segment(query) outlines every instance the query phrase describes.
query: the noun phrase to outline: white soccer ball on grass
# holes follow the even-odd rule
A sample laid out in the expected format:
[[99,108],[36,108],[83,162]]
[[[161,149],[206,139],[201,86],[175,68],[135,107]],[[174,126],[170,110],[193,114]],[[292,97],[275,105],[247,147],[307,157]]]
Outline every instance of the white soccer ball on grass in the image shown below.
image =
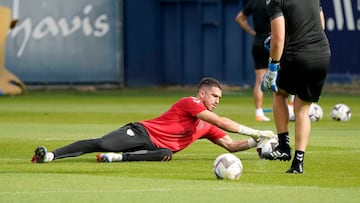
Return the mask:
[[351,116],[351,112],[350,108],[347,105],[340,103],[334,106],[331,111],[331,118],[336,121],[346,121],[350,120]]
[[213,171],[217,179],[221,179],[238,180],[242,174],[243,168],[243,166],[241,160],[233,154],[229,153],[225,153],[218,156],[215,160],[213,164]]
[[316,104],[317,103],[312,103],[309,110],[309,117],[311,121],[318,121],[322,119],[323,117],[323,111],[320,105]]
[[[323,111],[320,105],[315,103],[312,103],[310,106],[308,114],[311,121],[318,121],[322,119],[323,117]],[[295,118],[294,109],[293,105],[288,105],[289,115],[289,120],[291,121],[295,121]]]
[[265,139],[261,139],[257,144],[256,150],[257,150],[258,155],[260,159],[264,159],[265,155],[269,154],[274,151],[275,147],[278,146],[279,143],[277,138],[263,138]]

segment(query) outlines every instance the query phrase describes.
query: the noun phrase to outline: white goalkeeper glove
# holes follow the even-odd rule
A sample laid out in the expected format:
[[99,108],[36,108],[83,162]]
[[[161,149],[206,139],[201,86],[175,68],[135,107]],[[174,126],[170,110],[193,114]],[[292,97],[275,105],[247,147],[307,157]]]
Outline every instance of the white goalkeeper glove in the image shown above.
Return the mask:
[[257,130],[241,125],[240,126],[238,133],[244,135],[250,136],[251,137],[256,141],[260,139],[261,138],[271,138],[275,137],[275,135],[273,131],[267,130],[261,131],[263,130]]

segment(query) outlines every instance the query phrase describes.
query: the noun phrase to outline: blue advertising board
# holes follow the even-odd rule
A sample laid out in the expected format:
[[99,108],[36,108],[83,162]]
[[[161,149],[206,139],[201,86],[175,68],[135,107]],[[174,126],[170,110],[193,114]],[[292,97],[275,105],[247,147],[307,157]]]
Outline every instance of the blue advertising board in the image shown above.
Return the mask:
[[354,78],[359,78],[360,72],[360,0],[323,0],[322,4],[325,15],[326,23],[326,32],[330,42],[332,52],[332,56],[328,80],[348,80]]
[[[213,76],[225,83],[233,85],[253,84],[254,76],[251,52],[252,37],[245,33],[234,20],[237,13],[244,5],[246,0],[90,0],[0,0],[0,5],[11,8],[13,18],[21,20],[8,34],[6,53],[6,67],[28,84],[111,83],[123,84],[129,87],[153,85],[180,85],[195,84],[204,76]],[[328,81],[349,81],[360,78],[360,0],[322,0],[326,21],[326,32],[331,45],[332,55]]]
[[[126,78],[128,86],[160,84],[167,85],[179,85],[196,84],[202,76],[213,76],[225,83],[233,85],[252,85],[254,81],[254,76],[251,52],[252,37],[245,33],[234,20],[235,16],[245,4],[244,0],[155,0],[151,1],[137,0],[126,0],[124,5],[125,19],[125,31],[126,40],[125,44]],[[360,77],[360,0],[321,0],[325,15],[326,31],[331,45],[332,55],[327,81],[349,82]]]
[[0,5],[10,8],[12,11],[12,19],[19,19],[18,23],[8,34],[6,52],[6,67],[18,76],[26,83],[85,83],[89,82],[94,83],[101,83],[105,82],[118,83],[122,83],[122,75],[120,66],[122,65],[122,55],[121,50],[122,44],[121,37],[121,18],[120,11],[121,1],[113,0],[109,1],[87,0],[30,0],[0,0]]

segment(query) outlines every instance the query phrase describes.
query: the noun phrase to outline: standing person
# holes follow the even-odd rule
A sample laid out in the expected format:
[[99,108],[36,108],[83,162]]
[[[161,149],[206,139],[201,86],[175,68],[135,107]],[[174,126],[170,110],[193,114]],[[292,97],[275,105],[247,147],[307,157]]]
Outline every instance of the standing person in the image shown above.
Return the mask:
[[331,53],[329,43],[324,31],[324,15],[319,0],[267,0],[267,9],[271,23],[272,36],[270,54],[270,61],[268,67],[268,71],[265,75],[262,84],[262,90],[265,92],[273,92],[273,108],[275,123],[278,135],[279,145],[274,152],[270,153],[266,158],[272,160],[283,160],[287,161],[291,160],[291,149],[289,143],[289,134],[288,130],[289,118],[287,103],[287,99],[290,94],[295,95],[294,101],[295,125],[295,155],[290,168],[285,172],[290,173],[304,173],[303,167],[304,157],[310,134],[311,128],[311,124],[308,113],[311,103],[319,100],[327,73],[330,61]]
[[[270,118],[266,117],[263,110],[263,93],[260,88],[261,82],[263,77],[266,72],[267,68],[269,55],[269,51],[264,47],[264,41],[270,34],[270,22],[268,16],[266,12],[266,7],[265,0],[250,0],[245,6],[238,14],[235,19],[238,24],[250,35],[254,36],[254,40],[252,46],[252,55],[254,63],[255,73],[255,82],[254,86],[253,93],[255,108],[255,121],[270,121]],[[247,18],[252,15],[253,21],[254,29],[248,24]]]
[[[138,122],[130,123],[99,138],[78,141],[50,152],[43,146],[35,148],[35,154],[32,159],[32,163],[39,163],[50,162],[57,159],[80,156],[87,153],[98,152],[111,152],[97,155],[97,161],[102,162],[125,161],[167,161],[171,160],[173,154],[182,150],[197,140],[203,138],[207,139],[231,152],[235,152],[249,149],[256,146],[256,140],[263,137],[274,137],[273,131],[264,131],[256,130],[240,124],[228,118],[217,115],[213,111],[219,103],[222,96],[222,88],[220,83],[214,78],[203,78],[199,84],[196,97],[184,97],[179,100],[168,110],[158,117],[153,119]],[[249,140],[234,140],[222,130],[224,130],[250,136]],[[113,153],[115,152],[124,152],[122,153]]]

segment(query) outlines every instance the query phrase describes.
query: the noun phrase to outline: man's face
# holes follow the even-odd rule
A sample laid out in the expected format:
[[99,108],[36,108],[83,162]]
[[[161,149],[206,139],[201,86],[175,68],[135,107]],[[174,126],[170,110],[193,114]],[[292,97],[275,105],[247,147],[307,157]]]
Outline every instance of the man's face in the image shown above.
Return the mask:
[[213,111],[216,107],[219,102],[222,95],[222,91],[220,88],[216,87],[213,87],[209,88],[204,88],[199,91],[199,93],[200,99],[205,106],[209,111]]

